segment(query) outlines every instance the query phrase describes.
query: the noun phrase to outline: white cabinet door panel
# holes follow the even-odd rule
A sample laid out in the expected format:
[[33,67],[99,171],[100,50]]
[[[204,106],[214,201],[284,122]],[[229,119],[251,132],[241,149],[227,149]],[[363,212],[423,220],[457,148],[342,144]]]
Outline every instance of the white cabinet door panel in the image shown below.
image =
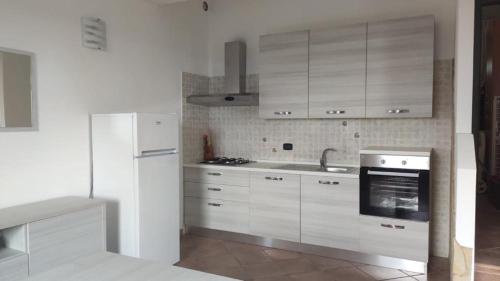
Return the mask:
[[60,216],[28,224],[28,232],[29,270],[31,275],[42,272],[64,263],[70,262],[80,257],[102,251],[106,250],[105,233],[104,206]]
[[300,242],[300,175],[261,173],[255,173],[251,175],[250,196],[250,228],[251,234],[268,238],[272,238],[296,242]]
[[301,197],[301,242],[307,244],[336,248],[355,251],[359,251],[359,179],[354,179],[308,176],[302,176]]
[[185,181],[202,183],[211,184],[217,184],[239,186],[249,186],[249,173],[245,171],[239,171],[225,170],[223,169],[219,170],[215,169],[185,168],[184,171],[184,177]]
[[429,223],[425,222],[415,222],[404,220],[398,220],[385,218],[365,216],[360,216],[360,247],[361,251],[366,253],[391,257],[400,258],[424,262],[428,262],[429,254]]
[[12,281],[25,280],[28,276],[28,255],[24,254],[4,260],[0,260],[0,281]]
[[225,200],[245,202],[249,202],[249,187],[235,186],[224,185],[210,184],[197,183],[189,182],[185,182],[184,185],[185,192],[185,196],[190,197]]
[[360,24],[351,26],[318,31],[311,31],[310,40],[310,71],[309,118],[365,118],[366,82],[366,46],[367,24]]
[[435,25],[433,16],[420,17],[380,22],[368,24],[367,63],[367,118],[399,118],[432,117],[433,103],[434,34]]
[[260,36],[259,74],[259,82],[260,102],[259,109],[260,117],[266,119],[275,119],[308,118],[308,112],[309,46],[309,31],[295,32]]

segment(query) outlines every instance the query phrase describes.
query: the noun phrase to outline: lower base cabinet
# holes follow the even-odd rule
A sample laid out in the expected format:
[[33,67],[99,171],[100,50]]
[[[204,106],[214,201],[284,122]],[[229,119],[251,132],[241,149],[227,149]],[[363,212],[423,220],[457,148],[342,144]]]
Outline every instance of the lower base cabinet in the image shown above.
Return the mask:
[[25,280],[28,276],[29,273],[28,268],[28,257],[27,253],[22,255],[17,256],[0,261],[0,281],[12,281]]
[[341,249],[355,251],[359,251],[359,179],[323,177],[311,176],[302,176],[301,183],[301,242],[307,244]]
[[98,252],[105,251],[106,247],[105,232],[104,207],[98,207],[89,209],[35,222],[28,225],[29,265],[30,275],[37,274],[64,263],[69,262],[78,258]]
[[376,217],[364,216],[360,216],[360,251],[365,253],[405,259],[410,260],[424,262],[428,262],[429,256],[429,222],[416,222],[404,220],[399,220]]
[[185,219],[187,225],[206,228],[210,229],[226,231],[246,234],[250,230],[248,229],[249,221],[249,207],[247,202],[239,202],[224,200],[210,199],[206,199],[190,197],[185,197]]
[[263,237],[296,242],[300,242],[300,175],[283,174],[253,173],[250,178],[250,234]]

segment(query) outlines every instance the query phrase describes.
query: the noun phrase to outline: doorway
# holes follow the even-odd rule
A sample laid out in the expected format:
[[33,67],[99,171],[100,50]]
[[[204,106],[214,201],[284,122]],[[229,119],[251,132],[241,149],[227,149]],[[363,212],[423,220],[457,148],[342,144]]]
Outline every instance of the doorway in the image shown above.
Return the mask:
[[474,84],[474,99],[473,130],[476,141],[478,177],[476,211],[476,251],[475,262],[476,280],[500,280],[500,1],[482,0],[476,3],[476,34]]

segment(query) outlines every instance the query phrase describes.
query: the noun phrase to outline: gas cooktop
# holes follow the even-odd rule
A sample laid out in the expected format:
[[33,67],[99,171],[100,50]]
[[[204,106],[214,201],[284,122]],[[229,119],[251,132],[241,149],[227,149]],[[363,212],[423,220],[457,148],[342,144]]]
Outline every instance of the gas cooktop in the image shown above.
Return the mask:
[[223,157],[219,157],[212,160],[204,161],[200,162],[201,164],[214,165],[233,166],[241,165],[250,163],[251,161],[247,159],[241,158],[231,158]]

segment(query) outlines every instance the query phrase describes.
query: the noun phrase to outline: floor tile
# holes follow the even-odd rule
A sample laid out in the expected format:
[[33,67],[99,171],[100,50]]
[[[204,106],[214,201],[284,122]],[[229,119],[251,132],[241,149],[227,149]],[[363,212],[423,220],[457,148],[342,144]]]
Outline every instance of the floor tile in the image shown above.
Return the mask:
[[188,236],[183,238],[181,242],[181,254],[182,258],[187,258],[193,256],[199,257],[202,256],[215,256],[229,253],[225,247],[224,242],[217,240],[188,235]]
[[409,276],[413,276],[424,275],[421,273],[415,272],[403,270],[401,270],[401,271]]
[[339,268],[330,270],[326,270],[327,273],[332,274],[333,274],[334,278],[335,281],[371,281],[375,280],[374,278],[360,270],[354,267],[346,267],[342,268]]
[[490,275],[492,274],[482,273],[476,272],[475,275],[475,281],[500,281],[500,275]]
[[300,259],[277,261],[253,265],[246,266],[242,266],[251,278],[256,278],[274,276],[294,274],[314,271],[317,269],[308,260],[301,258]]
[[381,267],[374,266],[370,265],[365,265],[367,266],[363,266],[359,267],[359,269],[373,277],[374,279],[379,280],[395,279],[398,278],[407,277],[407,275],[399,270]]
[[290,280],[297,281],[330,281],[335,280],[334,277],[334,272],[319,271],[316,271],[312,272],[298,274],[294,274],[290,276]]
[[264,252],[270,257],[275,260],[284,260],[295,259],[301,257],[301,253],[276,249],[265,249]]
[[251,245],[237,243],[229,242],[225,242],[225,245],[231,255],[232,255],[243,265],[248,265],[269,262],[272,260],[265,252],[265,248]]
[[352,267],[353,265],[352,263],[345,261],[337,259],[328,258],[314,255],[308,255],[304,254],[303,257],[307,259],[313,263],[317,268],[322,270],[339,268],[344,267]]
[[249,280],[246,281],[293,281],[290,276],[286,275],[280,275],[278,276],[265,277]]

